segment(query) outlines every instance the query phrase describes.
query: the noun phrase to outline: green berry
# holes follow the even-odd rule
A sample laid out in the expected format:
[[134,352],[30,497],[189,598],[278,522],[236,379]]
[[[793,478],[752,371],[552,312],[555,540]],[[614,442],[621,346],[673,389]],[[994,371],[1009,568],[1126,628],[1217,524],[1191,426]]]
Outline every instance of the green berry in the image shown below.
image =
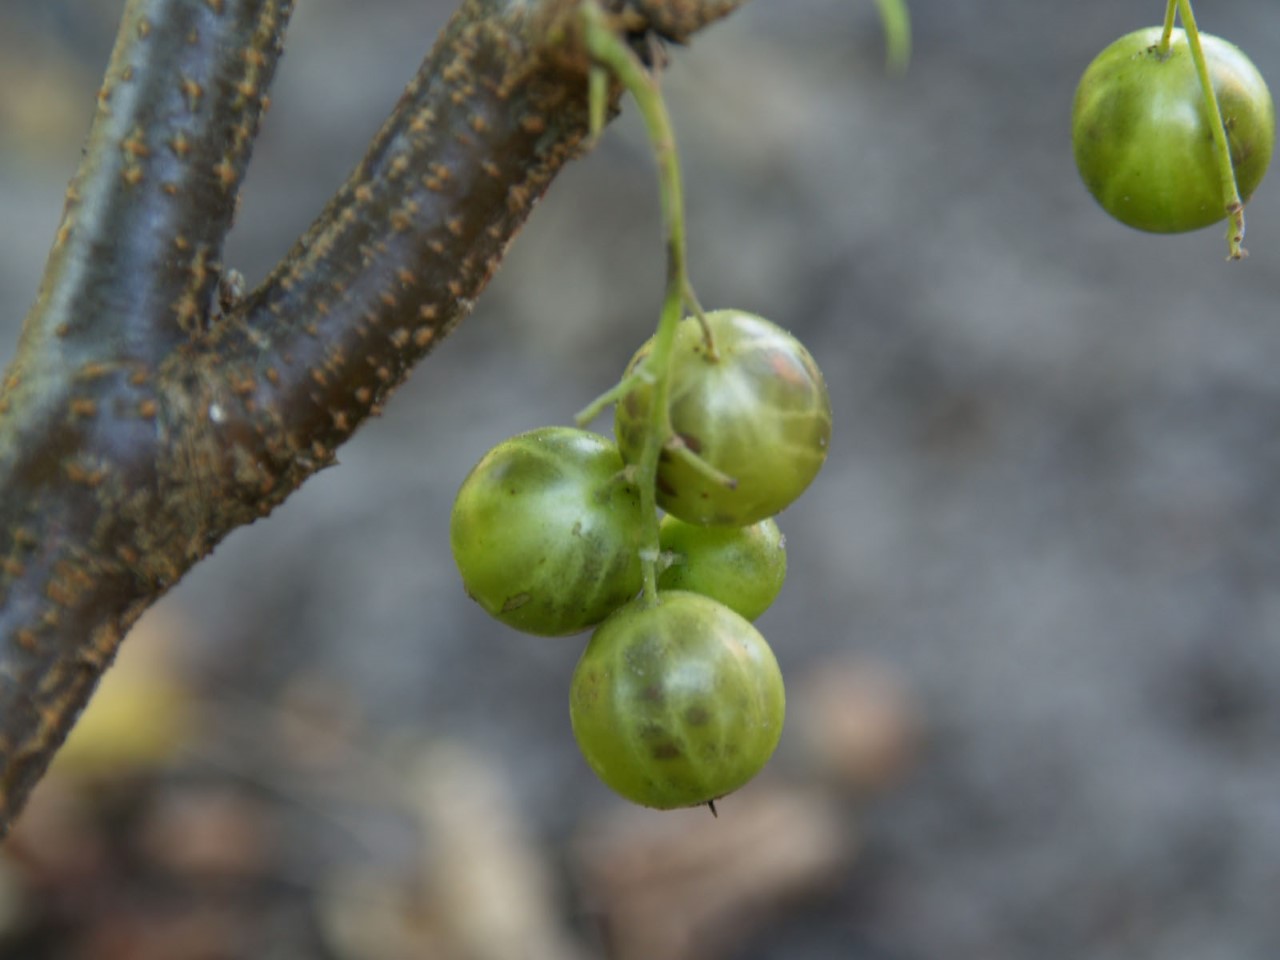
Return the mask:
[[771,648],[749,622],[720,603],[695,593],[661,592],[653,605],[639,598],[618,610],[596,629],[577,666],[571,683],[570,710],[574,734],[588,763],[605,784],[636,804],[663,809],[702,805],[738,789],[758,773],[772,755],[782,731],[786,703],[782,678]]
[[[811,355],[797,339],[766,319],[737,310],[719,310],[705,315],[714,338],[715,356],[709,355],[700,323],[689,317],[678,326],[671,362],[669,412],[674,436],[711,467],[733,480],[731,487],[665,449],[657,470],[657,502],[662,509],[692,524],[745,526],[779,513],[808,487],[826,459],[831,430],[831,407],[822,374]],[[639,461],[648,431],[653,388],[643,381],[624,395],[615,412],[615,433],[624,459],[631,464]],[[633,358],[627,372],[634,372],[652,351],[652,339]]]
[[468,594],[495,618],[517,629],[539,635],[570,635],[595,625],[639,592],[642,581],[640,555],[644,524],[638,488],[622,479],[624,465],[614,444],[598,434],[566,427],[546,427],[507,440],[488,452],[465,479],[452,508],[450,537],[453,554]]
[[670,565],[659,575],[659,589],[692,591],[716,599],[750,621],[754,620],[770,606],[782,587],[786,574],[785,540],[772,517],[746,527],[710,527],[690,524],[668,514],[660,524],[660,546]]
[[[1085,185],[1103,208],[1121,222],[1144,231],[1163,233],[1191,231],[1222,221],[1227,217],[1211,120],[1185,34],[1176,29],[1166,56],[1157,51],[1163,28],[1151,27],[1122,36],[1100,53],[1084,72],[1073,101],[1072,132],[1075,160]],[[1224,124],[1240,198],[1246,202],[1261,182],[1270,162],[1275,138],[1274,108],[1267,86],[1254,65],[1236,46],[1218,37],[1200,33],[1201,44]]]

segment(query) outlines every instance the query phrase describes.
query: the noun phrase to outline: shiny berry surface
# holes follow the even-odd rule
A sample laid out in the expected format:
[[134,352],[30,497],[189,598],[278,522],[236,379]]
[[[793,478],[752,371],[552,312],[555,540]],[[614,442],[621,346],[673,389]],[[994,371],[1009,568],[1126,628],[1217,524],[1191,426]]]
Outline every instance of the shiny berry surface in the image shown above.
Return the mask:
[[668,565],[658,578],[659,589],[692,591],[716,599],[749,620],[755,620],[771,605],[781,589],[786,575],[786,556],[784,538],[772,517],[744,527],[704,526],[687,523],[669,515],[660,524],[660,544]]
[[[1120,222],[1144,231],[1163,233],[1191,231],[1222,221],[1227,216],[1210,118],[1185,34],[1176,29],[1167,56],[1157,52],[1162,28],[1151,27],[1125,35],[1103,50],[1087,68],[1079,84],[1073,104],[1072,131],[1075,160],[1084,183],[1101,206]],[[1225,128],[1239,193],[1246,202],[1262,180],[1272,156],[1275,134],[1274,108],[1267,86],[1252,62],[1234,44],[1201,32],[1200,39]]]
[[[780,512],[804,492],[825,462],[831,431],[831,407],[825,383],[815,360],[795,337],[766,319],[738,310],[720,310],[706,314],[714,336],[716,356],[708,354],[700,323],[689,317],[678,327],[672,361],[669,409],[671,426],[677,439],[711,466],[734,480],[732,488],[664,449],[657,471],[657,500],[662,509],[688,522],[706,525],[748,525]],[[624,458],[631,464],[639,461],[647,431],[653,388],[642,383],[623,396],[615,412],[615,433]],[[629,370],[633,372],[652,350],[652,340],[633,356]]]
[[638,489],[620,479],[624,465],[614,444],[601,435],[566,427],[546,427],[506,440],[488,452],[465,479],[454,503],[449,540],[467,593],[495,618],[517,629],[534,634],[561,636],[590,628],[637,594],[641,585],[640,547],[644,526]]
[[574,734],[589,765],[606,785],[636,804],[664,809],[701,805],[736,790],[756,775],[772,755],[782,732],[786,699],[779,667],[768,644],[749,622],[715,600],[696,594],[677,591],[661,593],[655,606],[638,599],[619,610],[597,628],[578,664],[571,683],[570,710]]

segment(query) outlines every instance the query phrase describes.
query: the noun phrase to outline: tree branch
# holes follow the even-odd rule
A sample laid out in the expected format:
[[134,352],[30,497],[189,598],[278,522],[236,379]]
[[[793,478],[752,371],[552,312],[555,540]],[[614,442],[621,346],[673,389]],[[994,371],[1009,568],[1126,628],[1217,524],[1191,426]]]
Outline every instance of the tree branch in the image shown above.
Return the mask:
[[[208,345],[209,363],[232,364],[256,429],[274,430],[286,445],[285,458],[324,462],[424,354],[462,318],[501,260],[502,254],[557,171],[578,151],[587,127],[585,83],[539,52],[527,7],[473,2],[451,23],[371,145],[363,161],[326,210],[260,288],[252,293]],[[515,9],[512,13],[479,13],[485,7]]]
[[0,396],[0,823],[2,830],[44,769],[110,659],[125,628],[181,571],[166,560],[161,575],[145,560],[155,512],[156,465],[163,442],[155,366],[208,317],[220,254],[291,4],[288,0],[133,0],[126,9],[80,169],[69,188],[66,208],[39,292]]
[[[311,474],[332,461],[334,451],[467,311],[554,174],[578,151],[587,128],[586,56],[575,40],[575,0],[465,0],[350,179],[265,283],[224,315],[217,305],[218,263],[292,0],[129,0],[81,171],[69,191],[67,212],[0,400],[0,832],[7,828],[83,706],[129,625],[232,529],[265,515]],[[744,0],[617,0],[609,6],[619,30],[641,38],[650,31],[681,40]]]
[[278,57],[293,0],[131,0],[124,14],[118,38],[101,90],[84,159],[68,190],[66,207],[37,300],[24,329],[24,345],[36,350],[36,340],[61,343],[60,350],[83,349],[102,361],[105,353],[157,360],[191,337],[208,314],[219,273],[218,261]]

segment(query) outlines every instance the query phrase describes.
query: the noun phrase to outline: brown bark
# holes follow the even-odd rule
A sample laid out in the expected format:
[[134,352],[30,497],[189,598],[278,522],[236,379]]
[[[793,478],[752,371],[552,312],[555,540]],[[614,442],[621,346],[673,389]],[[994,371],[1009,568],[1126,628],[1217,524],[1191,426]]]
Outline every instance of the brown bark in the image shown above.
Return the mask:
[[[466,313],[554,174],[581,148],[586,127],[585,60],[574,41],[573,0],[464,0],[352,176],[266,282],[236,304],[220,302],[221,253],[291,11],[292,0],[129,0],[81,167],[68,191],[66,212],[0,399],[0,837],[19,810],[136,618],[232,529],[266,515],[315,471],[333,462],[335,450]],[[616,25],[642,43],[650,33],[681,41],[745,0],[612,0]]]

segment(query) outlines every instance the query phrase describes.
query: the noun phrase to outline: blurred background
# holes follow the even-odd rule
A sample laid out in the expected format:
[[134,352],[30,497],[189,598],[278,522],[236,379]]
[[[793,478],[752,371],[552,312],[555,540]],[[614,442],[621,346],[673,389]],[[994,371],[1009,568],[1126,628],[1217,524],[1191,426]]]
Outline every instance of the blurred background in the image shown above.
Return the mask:
[[[571,740],[566,687],[584,638],[530,639],[489,621],[463,594],[446,545],[450,500],[471,464],[506,435],[571,417],[612,382],[656,321],[664,269],[651,161],[632,110],[556,182],[473,314],[326,470],[269,518],[233,535],[136,627],[86,723],[32,800],[0,859],[0,956],[20,958],[307,958],[863,960],[1272,960],[1280,941],[1280,173],[1249,206],[1248,262],[1228,264],[1219,228],[1179,237],[1142,236],[1108,220],[1080,186],[1070,154],[1070,98],[1083,67],[1116,36],[1161,19],[1157,0],[1026,4],[1020,0],[911,0],[916,49],[905,77],[885,72],[881,29],[871,0],[759,0],[675,53],[666,81],[686,172],[693,279],[703,303],[762,312],[800,335],[826,371],[836,416],[830,461],[810,492],[780,518],[789,545],[790,580],[760,624],[788,676],[789,728],[766,774],[709,813],[633,810],[595,781]],[[445,0],[303,0],[298,7],[226,260],[256,284],[346,176],[452,9]],[[35,291],[113,39],[122,0],[5,0],[0,20],[0,354],[7,360]],[[1199,11],[1202,28],[1238,42],[1276,87],[1280,82],[1280,14],[1272,0],[1225,0]]]

